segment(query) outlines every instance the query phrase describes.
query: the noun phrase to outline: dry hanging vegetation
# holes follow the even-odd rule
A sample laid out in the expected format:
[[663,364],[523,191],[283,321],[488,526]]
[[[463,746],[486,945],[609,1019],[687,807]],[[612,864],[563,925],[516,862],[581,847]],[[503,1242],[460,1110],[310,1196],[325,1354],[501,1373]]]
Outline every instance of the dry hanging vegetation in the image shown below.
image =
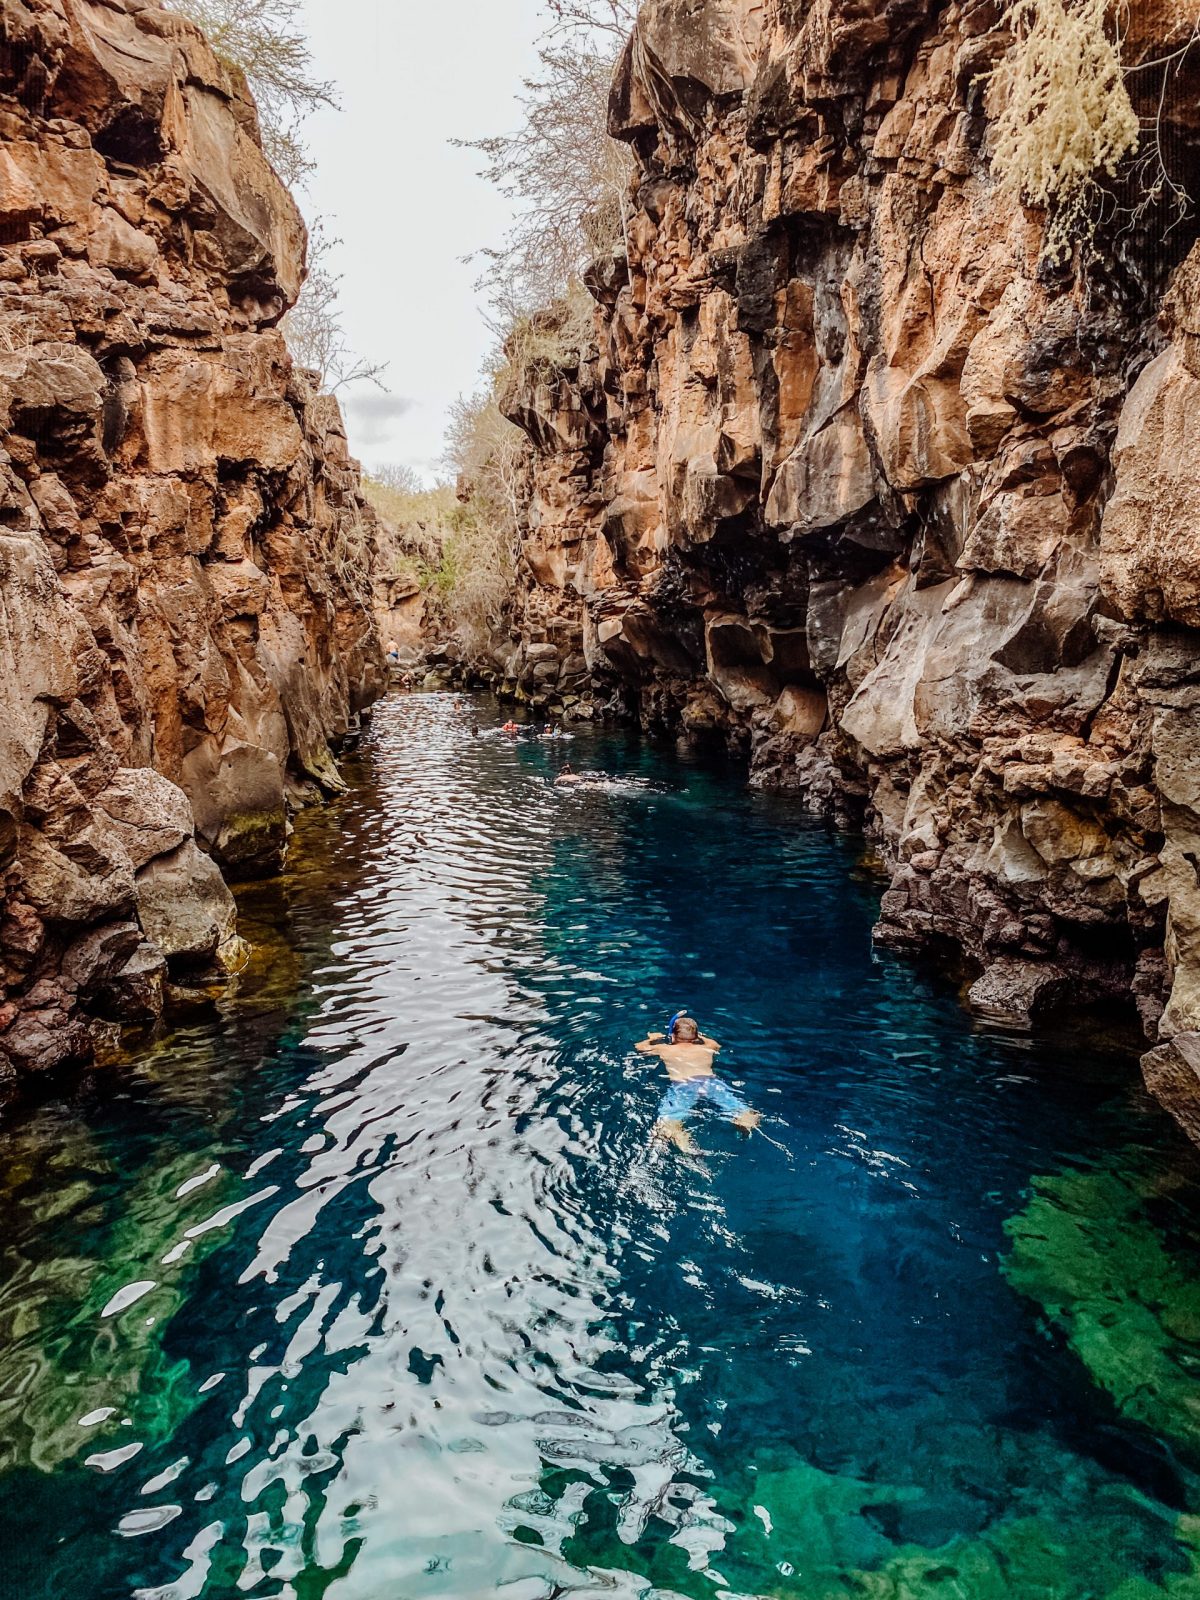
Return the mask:
[[379,385],[385,365],[360,358],[350,346],[341,325],[339,306],[341,275],[333,272],[328,258],[337,241],[331,238],[319,218],[310,231],[305,282],[299,299],[283,320],[283,330],[296,363],[314,373],[320,392],[334,394],[353,382],[368,381]]
[[1043,256],[1056,263],[1068,258],[1076,244],[1094,231],[1099,180],[1116,176],[1121,162],[1139,146],[1139,121],[1126,86],[1121,62],[1119,39],[1109,34],[1110,0],[1017,0],[1009,17],[1015,41],[993,76],[1002,104],[995,122],[993,165],[1005,188],[1021,201],[1047,211]]
[[540,52],[541,74],[525,83],[521,105],[525,120],[517,133],[485,139],[466,146],[487,157],[481,173],[515,204],[516,218],[502,245],[479,252],[487,267],[478,285],[488,292],[497,326],[502,333],[563,295],[592,259],[611,249],[623,237],[623,208],[632,165],[627,147],[607,136],[607,107],[616,53],[603,37],[599,45],[570,40],[545,46]]
[[303,119],[321,106],[334,106],[333,85],[315,76],[311,53],[302,28],[302,0],[167,0],[169,7],[196,22],[223,63],[247,81],[257,105],[264,150],[284,183],[292,188],[312,169],[299,131]]
[[[164,0],[168,6],[199,26],[222,64],[247,83],[256,103],[264,152],[287,188],[299,187],[313,167],[300,132],[304,119],[320,108],[336,106],[333,83],[318,78],[303,27],[303,0]],[[297,304],[283,320],[283,329],[296,362],[316,374],[319,389],[331,393],[359,379],[378,382],[384,367],[359,358],[350,348],[341,327],[338,305],[340,277],[329,266],[329,255],[335,243],[319,218],[311,229],[305,282]]]
[[445,464],[457,483],[458,508],[445,522],[441,560],[427,578],[427,592],[439,597],[468,657],[485,655],[500,626],[519,565],[525,435],[502,414],[505,393],[575,362],[593,339],[594,305],[580,278],[587,263],[623,243],[625,194],[631,171],[629,152],[607,134],[608,97],[616,59],[637,14],[634,0],[548,0],[548,26],[539,50],[539,72],[524,83],[517,131],[463,145],[485,157],[481,173],[514,203],[514,222],[502,244],[478,252],[485,267],[478,287],[487,294],[497,345],[476,394],[459,398],[450,415]]

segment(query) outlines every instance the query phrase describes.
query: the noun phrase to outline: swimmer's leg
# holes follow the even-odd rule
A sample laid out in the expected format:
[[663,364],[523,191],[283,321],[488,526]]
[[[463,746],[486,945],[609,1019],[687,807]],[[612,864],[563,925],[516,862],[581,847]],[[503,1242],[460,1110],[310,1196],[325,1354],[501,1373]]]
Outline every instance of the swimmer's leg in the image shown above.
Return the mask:
[[690,1155],[698,1153],[698,1147],[682,1121],[677,1119],[660,1119],[655,1125],[653,1132],[654,1137],[672,1145],[682,1153]]
[[671,1084],[661,1099],[654,1131],[654,1137],[672,1145],[685,1154],[695,1154],[698,1148],[684,1124],[686,1119],[694,1113],[700,1094],[693,1082]]
[[722,1115],[741,1131],[752,1134],[762,1122],[762,1114],[750,1108],[745,1099],[721,1080],[715,1077],[706,1081],[706,1097]]

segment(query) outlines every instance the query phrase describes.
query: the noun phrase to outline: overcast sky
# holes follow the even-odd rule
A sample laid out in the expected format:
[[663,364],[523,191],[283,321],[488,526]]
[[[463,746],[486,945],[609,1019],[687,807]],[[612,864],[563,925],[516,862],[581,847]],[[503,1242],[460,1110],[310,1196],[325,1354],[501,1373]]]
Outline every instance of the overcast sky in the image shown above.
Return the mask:
[[432,481],[441,451],[446,409],[457,395],[473,389],[490,340],[473,283],[481,269],[460,259],[502,237],[508,216],[507,203],[475,175],[481,158],[450,143],[510,130],[517,123],[516,95],[534,63],[534,41],[543,23],[541,0],[304,0],[316,68],[336,83],[342,109],[313,116],[304,132],[318,168],[299,197],[308,215],[326,217],[329,231],[342,239],[333,261],[341,275],[342,324],[357,353],[388,363],[386,394],[368,387],[342,393],[353,450],[369,468],[404,462]]

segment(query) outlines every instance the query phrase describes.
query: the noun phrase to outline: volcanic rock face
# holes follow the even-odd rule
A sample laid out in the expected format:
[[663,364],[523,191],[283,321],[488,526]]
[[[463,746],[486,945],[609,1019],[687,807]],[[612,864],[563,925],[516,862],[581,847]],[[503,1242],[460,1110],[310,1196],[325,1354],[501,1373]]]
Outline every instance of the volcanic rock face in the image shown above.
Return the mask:
[[[1062,999],[1135,996],[1151,1039],[1200,1030],[1200,437],[1200,250],[1184,260],[1195,226],[1184,223],[1161,248],[1153,215],[1113,244],[1108,264],[1053,270],[1041,261],[1045,219],[1001,197],[987,158],[997,92],[986,76],[1010,45],[1000,0],[818,0],[647,0],[613,85],[612,131],[635,150],[638,170],[626,219],[627,249],[593,269],[597,340],[572,368],[515,396],[510,409],[534,447],[526,554],[543,607],[578,618],[578,642],[597,681],[626,685],[647,724],[720,735],[749,754],[754,782],[800,792],[816,810],[868,823],[892,872],[877,935],[890,944],[953,946],[979,971],[970,999],[983,1015],[1019,1023]],[[1200,19],[1196,0],[1144,9],[1126,48],[1151,61]],[[1195,175],[1194,81],[1181,86],[1173,147]]]
[[330,745],[379,687],[382,654],[370,615],[369,569],[375,522],[362,501],[337,407],[294,368],[276,324],[299,290],[305,241],[302,220],[262,154],[253,103],[192,25],[147,0],[0,0],[0,868],[4,873],[0,942],[0,1079],[90,1056],[95,1018],[154,1017],[167,979],[227,958],[237,948],[232,900],[222,877],[274,869],[285,848],[288,803],[306,786],[338,786]]

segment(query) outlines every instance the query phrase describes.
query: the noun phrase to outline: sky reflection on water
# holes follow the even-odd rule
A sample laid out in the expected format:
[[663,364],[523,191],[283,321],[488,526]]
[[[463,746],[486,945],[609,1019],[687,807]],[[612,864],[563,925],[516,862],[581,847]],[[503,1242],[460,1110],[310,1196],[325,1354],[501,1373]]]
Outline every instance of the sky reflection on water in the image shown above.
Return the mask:
[[[977,1032],[948,989],[869,948],[877,886],[856,869],[856,847],[727,775],[611,732],[561,746],[472,735],[450,696],[388,701],[344,803],[301,819],[292,874],[243,896],[256,956],[237,993],[113,1075],[32,1113],[6,1135],[0,1214],[0,1533],[13,1594],[56,1600],[578,1595],[1199,1600],[1200,1308],[1195,1157],[1138,1089],[1134,1060],[1114,1050]],[[704,1122],[695,1163],[650,1149],[658,1070],[628,1047],[683,1003],[728,1046],[723,1069],[766,1114],[766,1140]],[[631,779],[613,788],[557,793],[548,781],[563,758]]]

